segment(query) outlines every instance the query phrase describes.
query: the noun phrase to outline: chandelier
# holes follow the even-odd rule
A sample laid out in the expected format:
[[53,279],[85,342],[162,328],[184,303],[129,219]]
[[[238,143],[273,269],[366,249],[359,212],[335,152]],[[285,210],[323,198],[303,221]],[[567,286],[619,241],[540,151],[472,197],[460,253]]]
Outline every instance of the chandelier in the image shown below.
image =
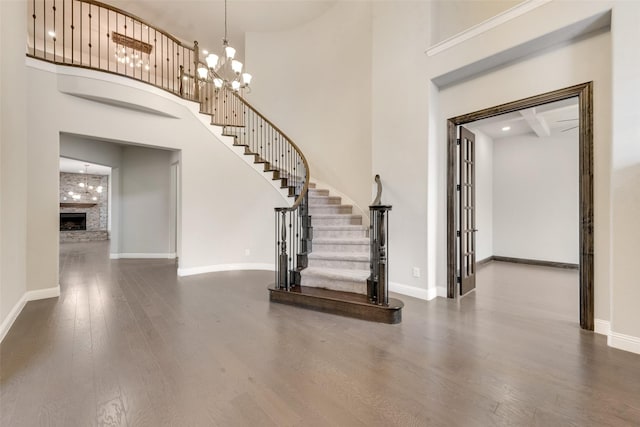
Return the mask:
[[[132,68],[142,68],[146,71],[150,71],[150,54],[153,48],[151,44],[145,42],[114,31],[112,31],[111,36],[112,41],[115,43],[115,57],[118,62]],[[131,18],[131,24],[135,26],[136,22]]]
[[126,46],[117,45],[115,55],[116,61],[132,68],[144,68],[146,72],[150,70],[149,62],[147,56],[147,61],[143,60],[142,55],[133,49],[127,50]]
[[197,70],[200,83],[208,82],[212,82],[216,89],[226,88],[235,91],[248,88],[252,78],[251,74],[243,71],[243,63],[234,59],[236,50],[229,45],[227,33],[227,0],[224,0],[224,28],[223,49],[220,55],[210,53],[205,59],[207,67],[201,66]]
[[[70,191],[67,194],[68,196],[77,201],[82,199],[89,200],[98,201],[98,194],[102,193],[103,187],[100,185],[95,186],[90,183],[88,174],[88,170],[89,164],[85,164],[85,170],[80,172],[84,175],[84,179],[79,182],[77,186],[83,189],[78,192]],[[67,196],[63,196],[63,200],[67,200]]]

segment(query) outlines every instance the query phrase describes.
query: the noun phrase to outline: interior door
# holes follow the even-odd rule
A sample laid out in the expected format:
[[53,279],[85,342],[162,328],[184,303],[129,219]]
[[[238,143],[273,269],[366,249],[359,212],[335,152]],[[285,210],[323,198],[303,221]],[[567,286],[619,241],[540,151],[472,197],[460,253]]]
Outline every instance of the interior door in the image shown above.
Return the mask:
[[460,126],[459,172],[459,199],[458,203],[459,209],[459,283],[460,295],[463,295],[475,289],[476,257],[476,216],[475,183],[475,135],[465,128]]

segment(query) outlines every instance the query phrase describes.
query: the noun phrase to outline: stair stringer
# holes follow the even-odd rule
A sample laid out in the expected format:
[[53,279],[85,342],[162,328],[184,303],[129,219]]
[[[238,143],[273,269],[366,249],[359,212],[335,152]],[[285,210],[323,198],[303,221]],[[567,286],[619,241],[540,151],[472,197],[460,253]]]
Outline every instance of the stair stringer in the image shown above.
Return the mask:
[[295,198],[289,197],[288,189],[281,189],[280,180],[273,180],[274,175],[274,171],[263,171],[263,164],[253,162],[254,156],[245,155],[245,147],[234,145],[235,138],[232,136],[227,136],[223,135],[223,126],[211,125],[211,115],[200,112],[200,104],[196,102],[190,102],[187,108],[216,138],[239,157],[257,173],[261,175],[282,197],[288,206],[292,206]]

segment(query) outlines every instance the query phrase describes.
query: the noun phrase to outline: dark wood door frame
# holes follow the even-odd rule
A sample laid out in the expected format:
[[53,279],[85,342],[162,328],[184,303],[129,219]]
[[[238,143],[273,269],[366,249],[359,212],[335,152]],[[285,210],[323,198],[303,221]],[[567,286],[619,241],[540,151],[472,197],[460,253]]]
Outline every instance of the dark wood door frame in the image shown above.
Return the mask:
[[593,170],[593,81],[581,84],[493,107],[448,119],[447,191],[447,298],[455,298],[456,278],[456,250],[455,205],[456,188],[455,173],[457,126],[483,119],[574,97],[578,97],[579,109],[579,207],[580,229],[579,235],[580,257],[580,328],[593,331],[594,327],[594,210],[593,191],[594,187]]

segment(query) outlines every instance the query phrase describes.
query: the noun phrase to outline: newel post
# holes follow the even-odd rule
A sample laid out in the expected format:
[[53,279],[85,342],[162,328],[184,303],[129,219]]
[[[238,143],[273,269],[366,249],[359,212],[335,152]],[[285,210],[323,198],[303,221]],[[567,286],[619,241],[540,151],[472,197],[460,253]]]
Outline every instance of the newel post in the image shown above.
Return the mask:
[[285,290],[290,290],[288,276],[288,265],[287,242],[287,223],[286,216],[287,208],[276,208],[276,239],[278,243],[276,246],[279,251],[277,255],[276,278],[276,284],[277,288]]
[[393,206],[381,204],[381,199],[382,187],[379,175],[376,175],[375,180],[377,184],[377,194],[373,204],[369,207],[370,211],[370,275],[367,281],[367,294],[370,302],[379,305],[388,306],[388,213]]

